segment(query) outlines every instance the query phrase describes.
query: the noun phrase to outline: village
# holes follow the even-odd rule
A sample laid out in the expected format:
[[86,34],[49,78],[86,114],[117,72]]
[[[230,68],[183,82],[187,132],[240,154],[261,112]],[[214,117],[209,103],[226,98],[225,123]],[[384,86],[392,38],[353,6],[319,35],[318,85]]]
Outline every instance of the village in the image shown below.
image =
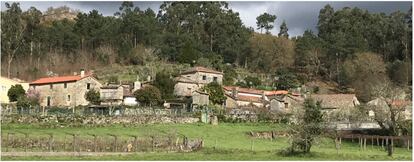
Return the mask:
[[164,1],[143,2],[133,1],[81,1],[29,2],[1,2],[0,101],[1,143],[0,160],[187,160],[191,161],[206,160],[339,160],[412,160],[413,143],[412,134],[413,103],[412,82],[412,2],[335,2],[272,2],[202,1],[198,2]]
[[[75,72],[70,76],[57,76],[41,78],[29,83],[23,81],[16,78],[10,79],[3,77],[1,82],[2,90],[1,92],[2,114],[17,113],[16,102],[10,102],[7,93],[9,88],[16,85],[21,85],[26,92],[38,94],[38,99],[39,105],[38,110],[43,115],[47,115],[48,109],[52,107],[57,107],[74,111],[75,107],[84,106],[85,110],[95,115],[121,115],[121,110],[125,113],[125,107],[145,107],[144,103],[139,103],[134,95],[136,91],[148,86],[151,86],[152,80],[151,76],[143,80],[138,77],[136,81],[132,83],[102,83],[95,78],[92,71],[86,72],[82,69],[79,73]],[[381,127],[373,120],[375,117],[375,112],[371,110],[366,111],[368,117],[366,121],[360,120],[354,121],[350,120],[352,114],[361,104],[358,100],[355,94],[312,94],[308,92],[302,93],[297,90],[260,90],[252,88],[243,88],[238,86],[221,86],[224,93],[225,99],[222,105],[217,105],[228,116],[234,118],[245,118],[249,116],[257,117],[259,110],[264,110],[268,113],[277,115],[279,118],[289,118],[289,121],[295,121],[293,113],[301,108],[306,98],[311,98],[317,101],[321,101],[325,121],[331,122],[338,129],[378,129]],[[161,101],[162,108],[169,111],[169,113],[178,112],[190,113],[199,110],[204,109],[213,104],[209,99],[209,93],[202,90],[204,86],[214,82],[222,85],[223,77],[223,72],[218,71],[203,67],[197,66],[180,73],[180,76],[174,78],[175,83],[174,88],[174,94],[175,98]],[[391,106],[402,108],[403,120],[410,120],[412,115],[412,102],[404,99],[404,93],[402,97],[392,100]],[[87,100],[86,95],[89,90],[94,90],[100,93],[99,105],[92,103]],[[386,110],[388,100],[382,98],[378,98],[365,104],[367,105],[382,106]],[[215,119],[217,120],[217,114],[213,114],[211,110],[204,114],[204,122],[210,121],[216,115]],[[30,109],[30,107],[19,108],[19,113],[24,113],[23,109]]]

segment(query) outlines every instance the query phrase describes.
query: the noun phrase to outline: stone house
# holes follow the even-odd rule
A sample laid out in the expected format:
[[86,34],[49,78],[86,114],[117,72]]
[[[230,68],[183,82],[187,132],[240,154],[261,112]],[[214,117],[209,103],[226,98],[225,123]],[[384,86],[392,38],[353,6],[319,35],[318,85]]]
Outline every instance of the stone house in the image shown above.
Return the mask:
[[11,88],[11,86],[19,84],[22,85],[23,88],[26,92],[29,88],[29,83],[26,82],[18,79],[16,78],[11,79],[4,77],[1,76],[0,79],[0,103],[9,103],[9,99],[7,94],[9,89]]
[[368,112],[370,118],[371,116],[371,119],[374,119],[375,115],[375,112],[373,109],[375,108],[379,108],[379,110],[375,110],[378,111],[382,111],[387,112],[390,110],[389,105],[393,108],[397,110],[401,113],[399,117],[400,118],[401,118],[404,120],[411,120],[412,118],[412,101],[403,99],[399,99],[387,102],[384,98],[377,98],[373,100],[372,100],[367,103],[368,107],[368,108],[372,108]]
[[292,113],[293,111],[293,109],[300,108],[302,107],[304,100],[304,98],[297,94],[284,94],[282,95],[277,95],[269,96],[270,104],[269,110],[273,112],[280,113]]
[[348,117],[353,109],[357,107],[360,103],[357,98],[355,94],[311,94],[313,95],[308,96],[316,101],[321,101],[321,103],[322,111],[326,114],[325,118],[329,120],[331,119],[336,120],[348,120],[347,116]]
[[82,69],[80,75],[65,76],[61,76],[49,77],[41,78],[30,83],[29,87],[39,92],[40,96],[40,106],[59,106],[72,107],[80,105],[87,105],[90,103],[85,99],[85,95],[89,90],[94,89],[98,91],[102,84],[90,74],[86,74]]
[[194,67],[182,73],[181,72],[180,76],[175,78],[176,84],[174,87],[174,94],[177,96],[191,96],[193,92],[198,90],[204,86],[205,85],[215,81],[216,82],[220,84],[222,84],[223,78],[223,73],[221,72],[210,69],[203,67]]
[[121,105],[123,101],[123,99],[124,87],[120,85],[109,85],[105,86],[102,86],[100,89],[100,93],[101,105]]
[[227,98],[225,103],[225,107],[228,108],[232,108],[253,107],[269,107],[269,100],[268,96],[279,95],[289,93],[286,91],[270,91],[260,90],[249,88],[244,88],[233,86],[224,86],[223,89]]

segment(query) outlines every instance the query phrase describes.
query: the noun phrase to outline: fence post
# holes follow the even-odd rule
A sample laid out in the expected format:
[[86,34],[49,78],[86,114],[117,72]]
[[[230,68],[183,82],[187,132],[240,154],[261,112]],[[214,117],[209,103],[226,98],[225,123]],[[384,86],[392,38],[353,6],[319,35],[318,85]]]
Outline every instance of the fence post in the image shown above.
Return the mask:
[[215,140],[214,149],[218,148],[217,147],[217,137]]
[[251,151],[253,151],[254,145],[254,139],[252,139],[251,144]]
[[53,152],[53,138],[54,138],[52,133],[50,134],[49,135],[49,151],[52,152]]
[[29,143],[29,138],[28,133],[25,133],[26,144],[25,147],[25,152],[27,152],[27,150]]
[[368,138],[364,137],[364,150],[366,150],[366,145],[367,139]]
[[134,142],[135,148],[135,152],[139,151],[138,150],[137,136],[134,136]]
[[75,134],[71,135],[73,136],[73,152],[76,152],[76,135]]

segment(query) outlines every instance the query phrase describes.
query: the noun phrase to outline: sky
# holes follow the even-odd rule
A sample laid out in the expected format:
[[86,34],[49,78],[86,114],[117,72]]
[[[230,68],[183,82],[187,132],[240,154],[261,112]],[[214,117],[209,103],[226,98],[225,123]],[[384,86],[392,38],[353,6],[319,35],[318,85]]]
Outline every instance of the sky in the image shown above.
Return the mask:
[[[346,7],[356,7],[368,10],[370,12],[383,12],[388,14],[399,10],[403,12],[407,12],[413,3],[409,1],[330,1],[306,1],[302,2],[298,1],[291,2],[287,1],[229,1],[229,7],[234,11],[239,12],[241,20],[246,26],[255,28],[257,32],[260,31],[256,29],[256,17],[265,12],[278,16],[274,25],[275,27],[270,32],[275,35],[279,32],[280,23],[281,25],[284,19],[289,30],[288,32],[290,36],[295,36],[302,35],[305,30],[310,29],[317,33],[316,25],[317,25],[319,11],[327,4],[329,4],[336,10]],[[65,5],[74,9],[78,9],[83,12],[88,12],[95,9],[106,16],[111,16],[117,11],[122,1],[55,1],[51,2],[45,1],[20,1],[21,9],[26,10],[30,7],[33,6],[42,11],[46,11],[50,7],[57,7]],[[145,1],[143,2],[134,2],[134,6],[137,6],[142,9],[150,8],[157,12],[162,1]],[[2,2],[1,11],[5,10],[4,2]]]

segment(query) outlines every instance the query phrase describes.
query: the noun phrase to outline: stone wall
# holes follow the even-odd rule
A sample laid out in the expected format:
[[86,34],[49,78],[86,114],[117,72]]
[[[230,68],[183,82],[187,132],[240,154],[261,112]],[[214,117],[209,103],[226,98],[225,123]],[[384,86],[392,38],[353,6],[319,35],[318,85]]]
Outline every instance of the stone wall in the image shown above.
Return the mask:
[[182,117],[160,116],[149,115],[137,116],[58,116],[54,115],[48,116],[41,116],[19,115],[8,115],[1,118],[1,123],[9,123],[42,124],[68,124],[73,126],[75,125],[79,126],[80,125],[98,125],[121,124],[129,124],[133,125],[138,124],[159,124],[180,123],[195,123],[199,121],[199,118],[189,117]]

